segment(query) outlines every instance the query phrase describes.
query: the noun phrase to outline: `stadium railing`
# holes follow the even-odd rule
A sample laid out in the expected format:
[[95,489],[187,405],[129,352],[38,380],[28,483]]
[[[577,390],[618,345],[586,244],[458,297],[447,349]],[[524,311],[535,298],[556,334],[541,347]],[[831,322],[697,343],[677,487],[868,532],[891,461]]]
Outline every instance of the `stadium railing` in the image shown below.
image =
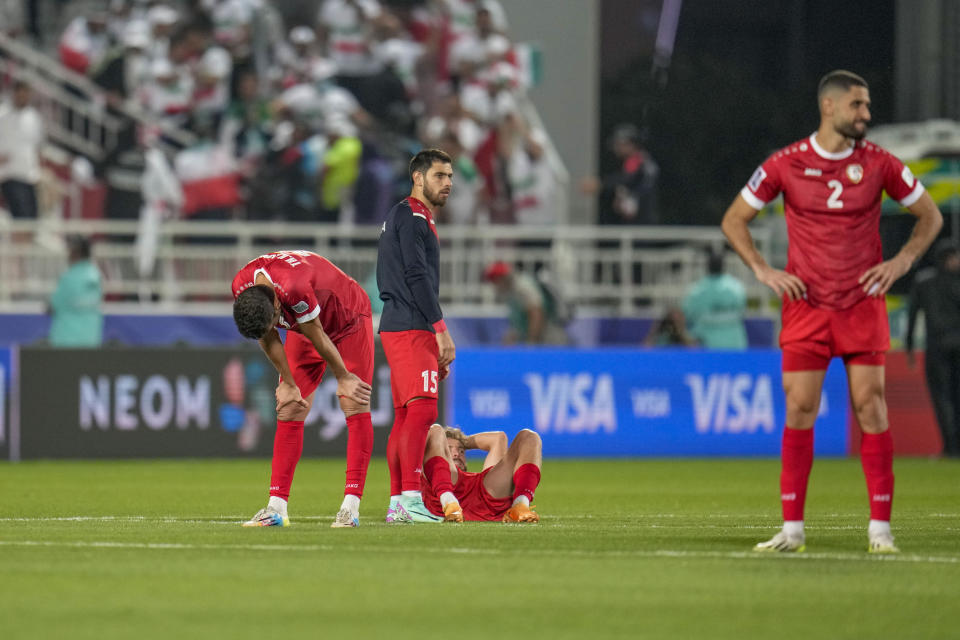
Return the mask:
[[[0,212],[0,311],[42,308],[66,263],[61,239],[69,233],[91,237],[95,261],[104,273],[104,296],[114,309],[187,312],[201,309],[229,313],[231,280],[238,269],[255,256],[277,250],[302,248],[324,255],[361,283],[369,280],[375,268],[380,227],[301,223],[174,221],[162,223],[153,242],[141,236],[137,221],[55,219],[41,225],[31,221],[14,220]],[[492,287],[482,285],[485,266],[500,259],[527,273],[546,269],[561,294],[582,313],[626,317],[640,313],[656,313],[680,303],[689,286],[705,273],[705,246],[721,246],[724,236],[717,227],[615,227],[581,226],[529,227],[491,225],[483,227],[441,227],[441,302],[448,315],[488,316],[499,312]],[[729,253],[726,270],[742,280],[747,288],[751,314],[775,316],[774,295],[751,275],[735,255]],[[759,251],[769,255],[771,233],[760,225],[754,231]],[[143,257],[155,251],[155,262]]]
[[52,142],[97,161],[101,160],[116,146],[123,130],[131,122],[162,130],[164,138],[160,142],[165,145],[168,140],[180,146],[186,146],[195,142],[195,136],[188,131],[160,123],[144,114],[132,101],[111,103],[109,110],[106,92],[86,77],[66,68],[49,56],[0,32],[0,57],[3,61],[3,72],[13,78],[25,81],[30,85],[36,97],[35,103],[44,118],[44,126]]

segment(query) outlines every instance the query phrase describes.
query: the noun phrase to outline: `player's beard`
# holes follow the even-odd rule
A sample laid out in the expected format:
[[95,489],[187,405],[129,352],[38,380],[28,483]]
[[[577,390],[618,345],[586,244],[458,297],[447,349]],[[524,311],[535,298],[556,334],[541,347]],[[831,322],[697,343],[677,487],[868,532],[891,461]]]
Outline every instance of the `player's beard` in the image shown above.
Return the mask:
[[443,194],[439,191],[431,191],[429,187],[424,183],[423,191],[423,195],[428,202],[435,207],[442,207],[446,202],[449,194]]
[[856,128],[856,122],[847,122],[835,127],[835,130],[842,135],[848,138],[859,141],[863,139],[867,133],[868,127],[867,123],[864,121],[860,121],[864,125],[861,131]]

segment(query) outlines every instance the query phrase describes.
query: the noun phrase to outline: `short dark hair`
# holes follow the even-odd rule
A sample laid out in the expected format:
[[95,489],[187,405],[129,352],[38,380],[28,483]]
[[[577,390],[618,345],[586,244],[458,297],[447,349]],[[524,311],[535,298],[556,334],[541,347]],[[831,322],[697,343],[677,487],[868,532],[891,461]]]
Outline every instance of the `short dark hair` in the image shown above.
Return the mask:
[[934,246],[933,255],[934,261],[937,266],[942,268],[948,259],[954,255],[960,254],[960,247],[949,238],[945,238],[938,241]]
[[724,271],[724,250],[713,247],[707,249],[707,263],[708,273],[711,275],[721,275]]
[[87,260],[92,257],[91,242],[87,237],[79,235],[70,235],[65,239],[69,252],[79,260]]
[[818,99],[827,91],[831,89],[841,89],[846,92],[853,86],[861,86],[865,88],[869,88],[868,84],[864,78],[852,72],[845,70],[835,70],[828,73],[821,78],[818,84],[818,89],[817,93]]
[[419,151],[411,160],[409,164],[409,175],[412,181],[414,172],[420,172],[424,174],[437,162],[442,163],[452,164],[452,158],[445,152],[436,148],[430,148]]
[[266,335],[273,323],[275,293],[270,285],[254,285],[242,291],[235,300],[233,308],[233,316],[239,332],[246,338],[259,339]]
[[637,126],[631,123],[621,123],[615,127],[610,136],[610,144],[621,141],[625,141],[639,147],[643,142],[643,134]]

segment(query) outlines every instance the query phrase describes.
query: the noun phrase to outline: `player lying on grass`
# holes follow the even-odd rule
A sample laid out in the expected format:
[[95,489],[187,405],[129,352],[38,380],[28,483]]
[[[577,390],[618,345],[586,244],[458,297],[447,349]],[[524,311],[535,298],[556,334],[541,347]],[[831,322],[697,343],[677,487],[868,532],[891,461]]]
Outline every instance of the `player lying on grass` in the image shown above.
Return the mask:
[[[539,522],[539,515],[531,509],[530,503],[540,480],[542,461],[542,444],[538,433],[527,429],[521,430],[510,445],[505,432],[484,432],[467,436],[459,429],[435,424],[430,427],[425,448],[423,467],[423,500],[428,509],[448,522],[479,521],[501,521],[505,523]],[[471,448],[488,452],[481,472],[468,472],[464,453]]]

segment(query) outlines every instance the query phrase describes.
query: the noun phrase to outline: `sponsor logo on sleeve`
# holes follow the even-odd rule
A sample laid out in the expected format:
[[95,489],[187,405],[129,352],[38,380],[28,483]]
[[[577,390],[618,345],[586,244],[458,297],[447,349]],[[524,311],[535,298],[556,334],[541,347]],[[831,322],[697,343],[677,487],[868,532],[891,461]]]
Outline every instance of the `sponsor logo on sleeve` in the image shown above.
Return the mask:
[[914,185],[915,179],[909,167],[905,166],[904,167],[901,173],[901,177],[907,186],[912,188]]
[[752,192],[756,192],[767,175],[762,167],[758,167],[748,182],[748,186]]
[[304,301],[300,301],[292,307],[295,312],[299,314],[302,314],[307,312],[309,308],[308,303]]

